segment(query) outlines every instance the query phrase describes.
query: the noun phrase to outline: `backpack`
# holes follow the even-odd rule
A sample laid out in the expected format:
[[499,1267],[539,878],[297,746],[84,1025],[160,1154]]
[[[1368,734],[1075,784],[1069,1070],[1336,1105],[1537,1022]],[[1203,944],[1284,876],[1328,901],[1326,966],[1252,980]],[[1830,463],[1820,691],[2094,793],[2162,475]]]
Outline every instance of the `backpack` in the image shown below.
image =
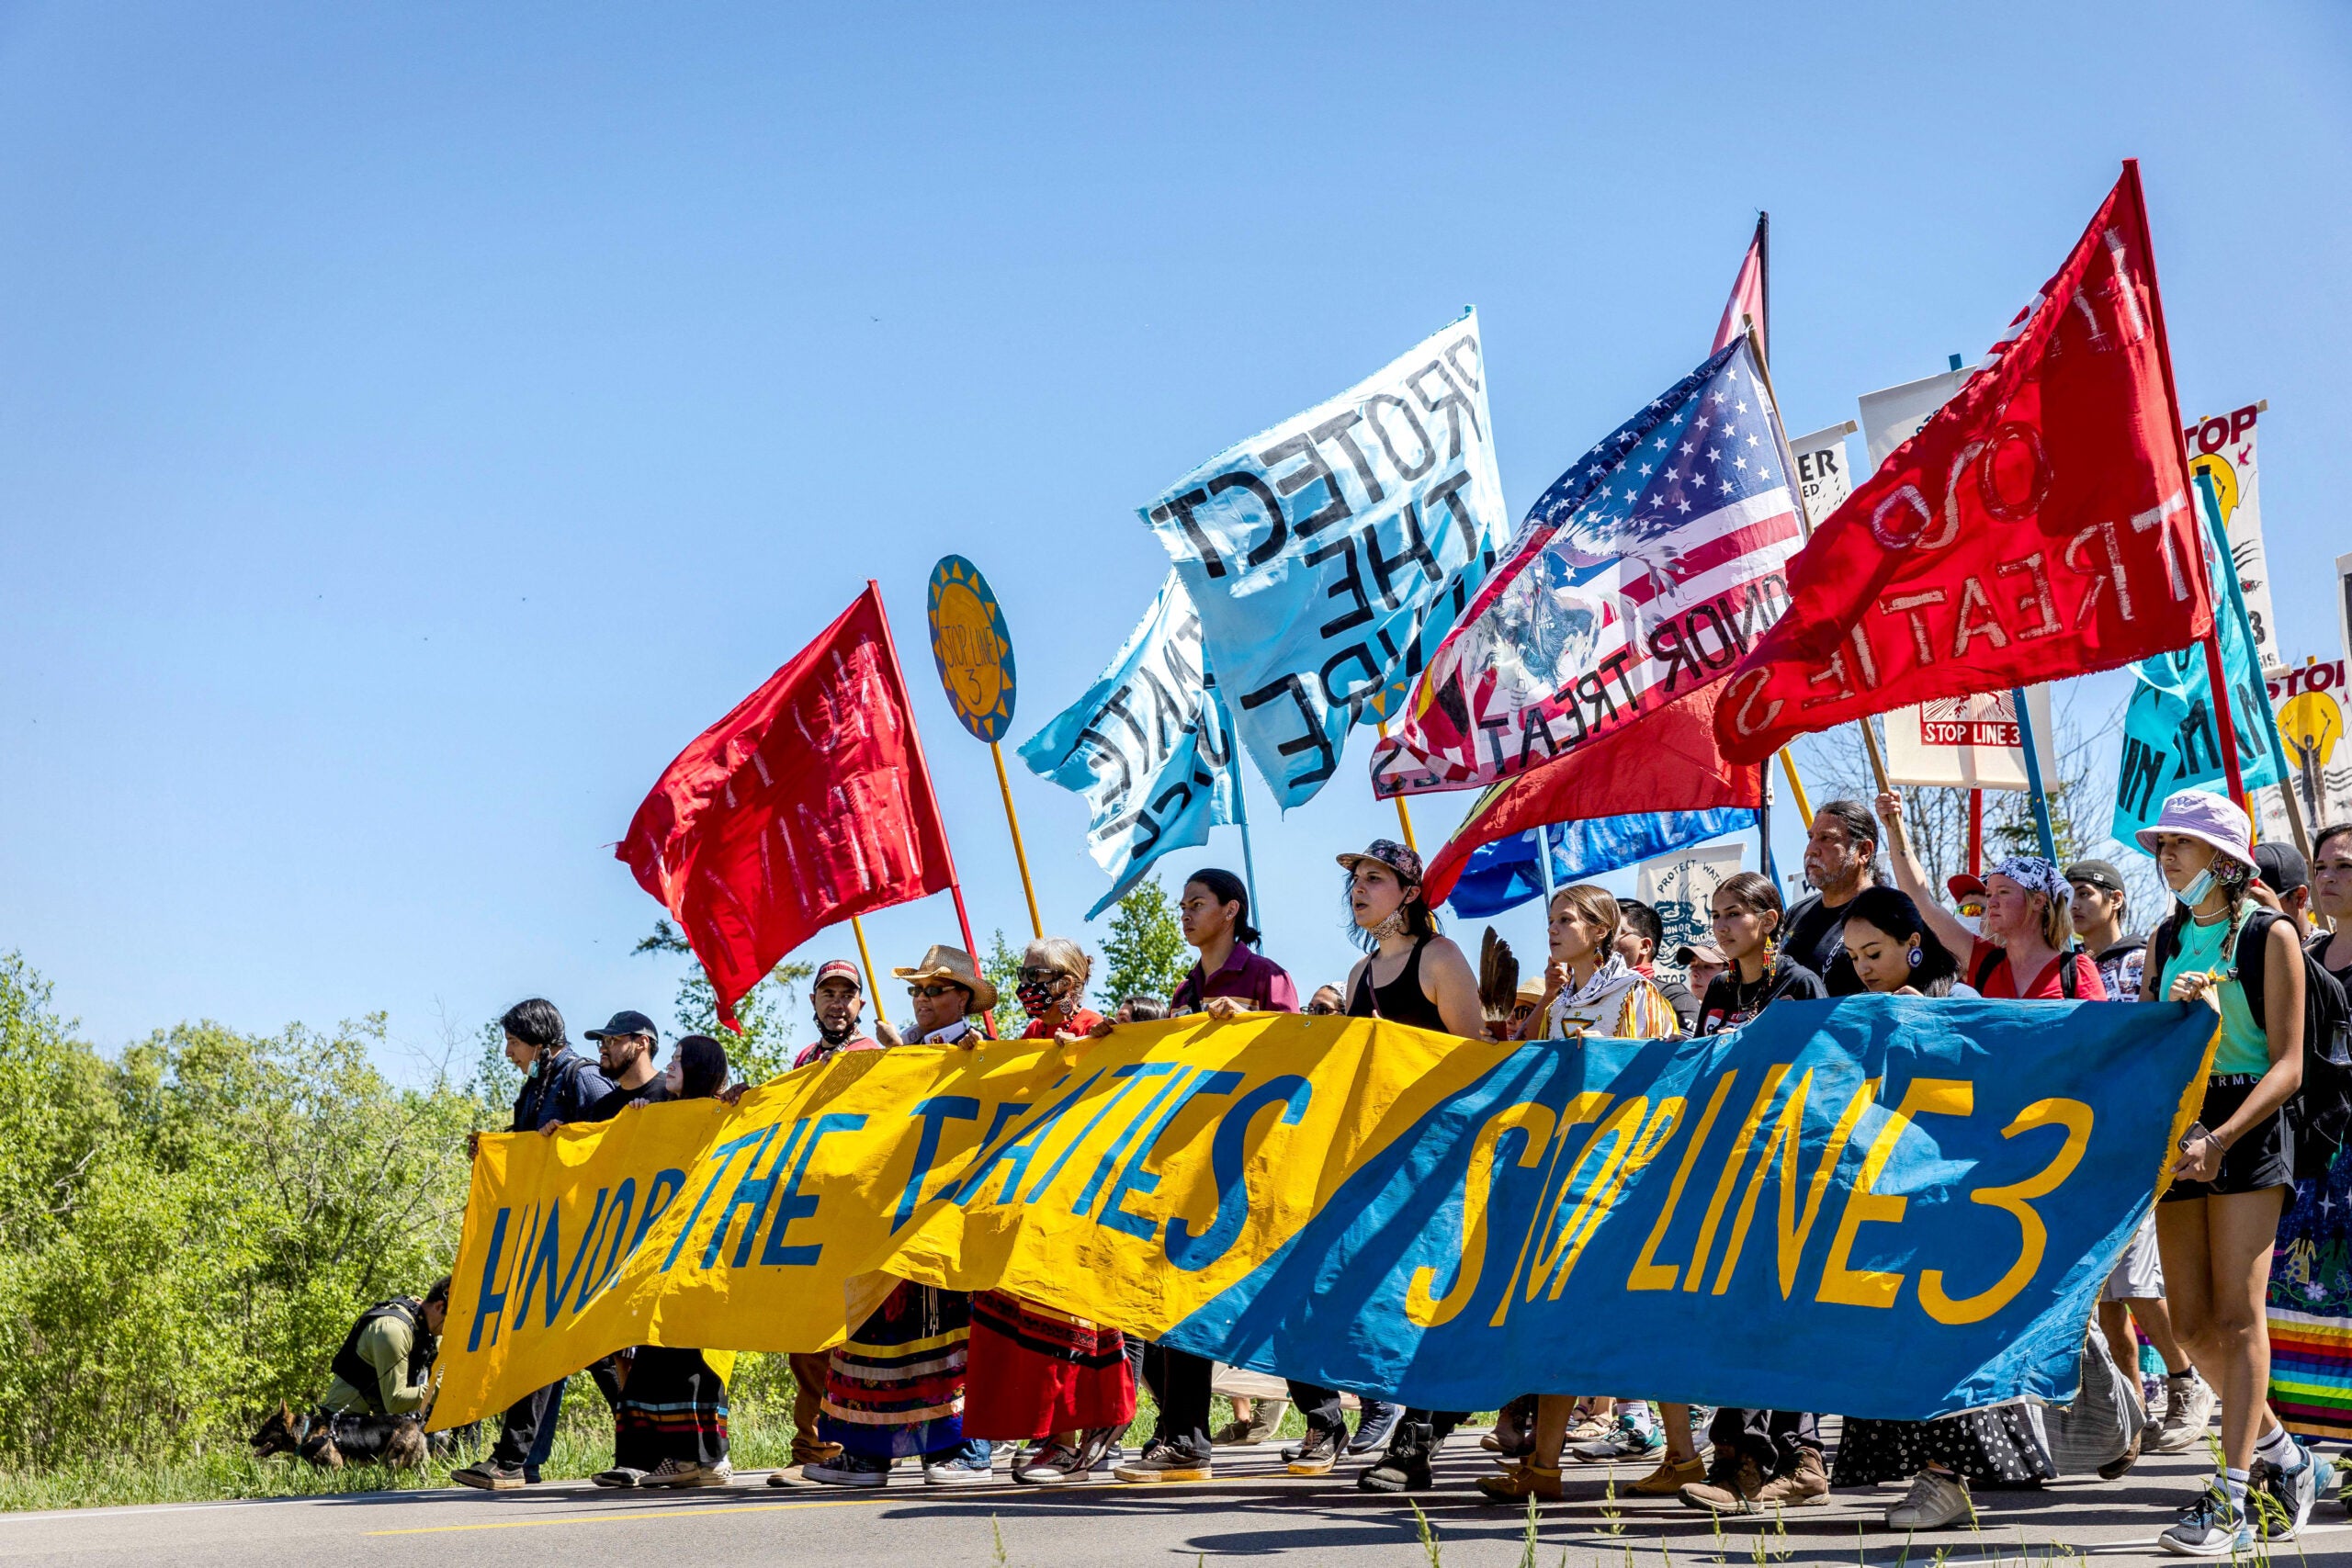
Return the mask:
[[[2296,1173],[2298,1179],[2324,1175],[2342,1145],[2352,1140],[2352,1009],[2342,983],[2318,962],[2316,946],[2301,949],[2305,987],[2302,1086],[2286,1108],[2296,1136]],[[2239,980],[2254,1023],[2267,1028],[2264,998],[2267,937],[2272,925],[2286,918],[2259,905],[2246,905],[2226,979]],[[2161,984],[2164,968],[2177,950],[2178,908],[2152,933],[2143,985]]]
[[431,1366],[436,1348],[435,1338],[424,1327],[422,1305],[413,1298],[401,1296],[379,1303],[363,1314],[349,1330],[345,1342],[330,1362],[333,1374],[362,1394],[373,1415],[381,1416],[379,1371],[359,1354],[359,1340],[371,1325],[383,1317],[399,1317],[408,1323],[413,1337],[405,1376],[410,1385],[422,1382]]
[[[2063,998],[2070,1001],[2076,998],[2077,978],[2077,960],[2084,956],[2084,951],[2077,942],[2064,950],[2060,955],[2060,986]],[[1981,994],[1984,993],[1985,985],[1991,975],[2007,957],[2000,948],[1991,948],[1972,976],[1971,985]]]

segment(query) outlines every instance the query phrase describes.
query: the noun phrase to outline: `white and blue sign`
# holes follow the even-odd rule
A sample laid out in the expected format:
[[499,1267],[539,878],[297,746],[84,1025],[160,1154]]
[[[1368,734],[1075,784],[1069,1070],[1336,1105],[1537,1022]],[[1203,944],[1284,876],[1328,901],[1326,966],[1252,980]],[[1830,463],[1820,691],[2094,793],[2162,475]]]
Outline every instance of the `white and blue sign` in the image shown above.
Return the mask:
[[1032,772],[1086,797],[1091,808],[1089,852],[1114,878],[1113,886],[1087,914],[1090,920],[1116,901],[1169,850],[1206,843],[1213,825],[1239,821],[1232,726],[1203,655],[1202,621],[1177,572],[1171,571],[1148,614],[1086,693],[1020,748],[1019,755]]
[[1471,312],[1348,391],[1218,455],[1139,509],[1172,558],[1203,626],[1208,664],[1217,671],[1242,743],[1284,809],[1308,801],[1337,771],[1350,726],[1378,721],[1395,711],[1502,550],[1510,532],[1498,474],[1476,317]]

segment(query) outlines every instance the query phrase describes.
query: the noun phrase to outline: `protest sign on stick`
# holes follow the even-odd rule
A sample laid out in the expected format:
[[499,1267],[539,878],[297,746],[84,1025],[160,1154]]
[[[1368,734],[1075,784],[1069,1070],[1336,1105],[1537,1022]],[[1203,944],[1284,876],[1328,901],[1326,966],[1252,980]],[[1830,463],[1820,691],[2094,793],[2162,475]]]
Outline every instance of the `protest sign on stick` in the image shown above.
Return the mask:
[[2259,667],[2266,671],[2279,664],[2261,519],[2256,441],[2258,417],[2267,407],[2267,399],[2222,415],[2206,417],[2185,427],[2183,434],[2191,476],[2210,476],[2215,486],[2229,547],[2228,556],[2244,600]]
[[[2266,684],[2290,774],[2283,788],[2294,790],[2309,831],[2352,821],[2352,728],[2346,719],[2347,672],[2352,667],[2346,660],[2323,660],[2308,655],[2301,664],[2278,669]],[[2256,789],[2259,834],[2266,840],[2289,838],[2293,830],[2279,789]]]
[[1284,809],[1308,801],[1337,771],[1349,728],[1388,716],[1484,579],[1509,533],[1496,464],[1477,319],[1469,312],[1366,380],[1208,461],[1139,509],[1173,560],[1202,622],[1207,664],[1216,671],[1244,747]]
[[928,583],[927,621],[935,665],[956,717],[969,734],[989,747],[1035,937],[1042,940],[1044,931],[1000,742],[1012,718],[1016,689],[1014,659],[1001,607],[979,570],[961,556],[947,556],[937,562]]

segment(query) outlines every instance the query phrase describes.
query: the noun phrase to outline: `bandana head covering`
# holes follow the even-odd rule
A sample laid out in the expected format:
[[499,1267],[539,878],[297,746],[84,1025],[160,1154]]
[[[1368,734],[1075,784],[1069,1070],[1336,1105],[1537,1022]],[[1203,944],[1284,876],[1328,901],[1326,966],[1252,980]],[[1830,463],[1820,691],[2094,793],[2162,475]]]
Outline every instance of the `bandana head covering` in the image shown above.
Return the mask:
[[1991,868],[1987,874],[2004,876],[2030,891],[2041,893],[2053,902],[2064,902],[2069,898],[2071,890],[2053,863],[2040,856],[2019,855],[2005,859]]

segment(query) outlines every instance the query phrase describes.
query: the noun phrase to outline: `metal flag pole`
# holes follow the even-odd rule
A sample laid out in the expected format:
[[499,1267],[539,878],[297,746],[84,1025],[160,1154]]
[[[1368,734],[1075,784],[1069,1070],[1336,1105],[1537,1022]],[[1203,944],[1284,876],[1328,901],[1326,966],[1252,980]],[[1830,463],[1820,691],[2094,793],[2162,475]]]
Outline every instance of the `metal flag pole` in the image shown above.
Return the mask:
[[1232,766],[1236,823],[1240,834],[1243,852],[1245,882],[1249,894],[1253,919],[1261,914],[1262,908],[1255,885],[1253,852],[1246,808],[1245,781],[1239,763],[1238,745],[1232,747]]
[[[922,761],[924,790],[933,795],[934,812],[936,798],[930,783],[927,754],[922,744],[892,630],[886,612],[881,617],[885,644],[916,755]],[[943,819],[941,840],[948,864],[949,877],[948,885],[966,951],[978,972],[981,960],[954,865],[951,847],[947,844]],[[997,1038],[992,1014],[984,1010],[980,1014],[984,1034],[990,1039]],[[869,579],[868,585],[879,603],[878,582]]]
[[1540,872],[1547,914],[1555,893],[1555,877],[1550,840],[1551,825],[1540,825],[1536,830]]
[[2026,773],[2030,803],[2033,810],[2042,856],[2055,863],[2058,858],[2052,825],[2041,774],[2036,736],[2029,710],[2026,688],[2013,686],[2011,693]]
[[876,1021],[879,1024],[888,1025],[888,1021],[876,972],[860,917],[853,916],[851,921],[865,977],[868,996],[872,998]]
[[1009,784],[1009,776],[1001,756],[1001,743],[990,741],[989,747],[1007,818],[1035,938],[1043,941],[1044,933],[1022,836]]
[[[1418,847],[1405,797],[1400,794],[1393,797],[1406,847],[1418,852]],[[1384,719],[1378,722],[1376,727],[1379,737],[1385,741],[1389,737],[1389,729]]]
[[[1742,324],[1764,381],[1765,390],[1771,402],[1774,423],[1779,425],[1785,444],[1785,425],[1781,421],[1779,399],[1771,379],[1762,331],[1753,317],[1743,314]],[[1779,759],[1792,789],[1802,822],[1809,834],[1813,819],[1812,809],[1789,746],[1779,749]],[[1800,491],[1795,497],[1795,510],[1803,538],[1810,540],[1811,524]],[[1762,269],[1769,304],[1769,267]],[[1788,476],[1793,485],[1797,479],[1792,466]],[[1771,856],[1767,844],[1765,857],[1769,868]],[[1792,454],[1782,451],[1784,462]],[[1759,234],[1763,228],[1759,218]]]

